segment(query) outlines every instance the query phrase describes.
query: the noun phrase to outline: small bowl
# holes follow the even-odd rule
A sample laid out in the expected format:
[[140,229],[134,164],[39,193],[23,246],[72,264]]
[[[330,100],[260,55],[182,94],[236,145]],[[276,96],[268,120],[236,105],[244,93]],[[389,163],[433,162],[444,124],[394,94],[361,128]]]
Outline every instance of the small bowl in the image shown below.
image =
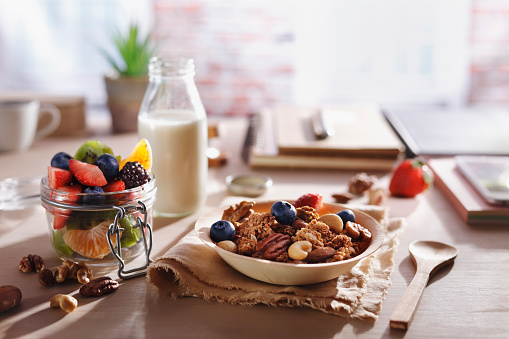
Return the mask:
[[[353,258],[332,263],[302,264],[283,263],[249,257],[227,251],[217,246],[211,239],[209,234],[211,225],[216,221],[221,219],[223,211],[228,207],[212,211],[198,219],[195,225],[195,230],[201,240],[207,245],[213,248],[222,258],[227,263],[232,267],[241,273],[254,279],[268,283],[280,285],[302,285],[318,283],[330,280],[348,272],[360,261],[376,252],[382,244],[384,235],[383,229],[375,219],[368,215],[360,211],[352,210],[356,218],[356,222],[369,230],[372,236],[371,242],[367,249],[359,255]],[[319,214],[336,213],[346,208],[343,205],[324,203],[322,208]],[[255,212],[268,212],[274,201],[268,201],[264,202],[256,202],[254,208]]]
[[270,187],[272,186],[273,182],[271,178],[267,176],[256,174],[243,174],[239,175],[231,175],[226,177],[225,181],[229,191],[234,195],[238,195],[252,197],[260,196],[262,194]]

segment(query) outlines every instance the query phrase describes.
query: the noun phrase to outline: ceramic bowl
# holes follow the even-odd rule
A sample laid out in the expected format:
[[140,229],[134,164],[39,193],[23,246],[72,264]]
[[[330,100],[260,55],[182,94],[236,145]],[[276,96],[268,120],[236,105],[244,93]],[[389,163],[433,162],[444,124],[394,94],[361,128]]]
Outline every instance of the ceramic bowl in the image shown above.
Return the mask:
[[[227,251],[217,246],[211,239],[209,234],[211,225],[216,221],[221,219],[223,211],[228,207],[224,207],[210,212],[198,219],[195,225],[195,230],[201,240],[216,251],[226,263],[241,273],[254,279],[272,284],[283,285],[302,285],[318,283],[330,280],[350,271],[358,262],[376,252],[382,244],[384,235],[382,227],[374,218],[360,211],[353,210],[357,222],[370,231],[372,235],[371,243],[365,251],[356,257],[351,259],[332,263],[302,264],[283,263],[249,257]],[[341,205],[324,203],[322,208],[319,214],[336,213],[346,208]],[[264,202],[257,202],[254,208],[255,212],[268,212],[274,201],[266,201]]]

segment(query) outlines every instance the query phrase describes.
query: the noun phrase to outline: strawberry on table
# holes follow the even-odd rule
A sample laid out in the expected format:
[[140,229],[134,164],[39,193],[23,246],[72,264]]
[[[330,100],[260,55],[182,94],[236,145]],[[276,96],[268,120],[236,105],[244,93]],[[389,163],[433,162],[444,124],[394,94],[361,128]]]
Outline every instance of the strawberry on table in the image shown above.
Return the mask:
[[390,193],[395,196],[408,197],[413,197],[429,188],[433,181],[433,176],[427,165],[419,159],[404,159],[396,168],[392,175],[389,187]]
[[309,193],[301,196],[296,200],[293,203],[294,207],[296,208],[300,207],[307,206],[314,208],[317,212],[319,212],[322,206],[322,202],[323,198],[320,194],[314,193]]
[[72,174],[82,185],[89,186],[103,186],[107,184],[107,181],[102,171],[98,166],[82,162],[74,159],[70,159],[69,163],[69,167]]

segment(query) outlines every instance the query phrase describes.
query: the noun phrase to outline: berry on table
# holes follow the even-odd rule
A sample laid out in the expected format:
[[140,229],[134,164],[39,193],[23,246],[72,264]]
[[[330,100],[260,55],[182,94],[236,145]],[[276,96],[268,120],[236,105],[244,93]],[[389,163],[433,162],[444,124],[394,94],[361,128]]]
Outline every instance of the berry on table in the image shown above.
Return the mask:
[[271,213],[275,218],[277,222],[283,225],[291,225],[295,221],[296,215],[296,209],[293,205],[286,201],[276,201],[271,207]]
[[135,161],[136,162],[127,162],[122,169],[118,175],[118,179],[122,180],[125,184],[125,189],[130,189],[136,187],[141,186],[147,183],[151,180],[149,173],[143,167],[139,162]]

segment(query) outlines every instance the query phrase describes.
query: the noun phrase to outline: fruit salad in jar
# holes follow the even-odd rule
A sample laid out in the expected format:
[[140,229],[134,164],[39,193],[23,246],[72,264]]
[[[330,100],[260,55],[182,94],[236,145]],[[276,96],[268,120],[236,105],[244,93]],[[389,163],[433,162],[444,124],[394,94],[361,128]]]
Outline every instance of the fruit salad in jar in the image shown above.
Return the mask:
[[144,233],[148,231],[146,225],[152,223],[152,208],[156,194],[155,179],[150,175],[151,163],[151,149],[147,140],[143,139],[138,142],[129,156],[122,160],[121,156],[115,155],[112,149],[100,141],[90,140],[84,143],[73,156],[63,151],[52,156],[48,168],[48,176],[41,180],[41,200],[46,212],[51,243],[58,255],[64,260],[85,261],[90,265],[107,266],[118,263],[111,250],[115,250],[125,262],[131,260],[143,253],[146,248],[144,242]]

